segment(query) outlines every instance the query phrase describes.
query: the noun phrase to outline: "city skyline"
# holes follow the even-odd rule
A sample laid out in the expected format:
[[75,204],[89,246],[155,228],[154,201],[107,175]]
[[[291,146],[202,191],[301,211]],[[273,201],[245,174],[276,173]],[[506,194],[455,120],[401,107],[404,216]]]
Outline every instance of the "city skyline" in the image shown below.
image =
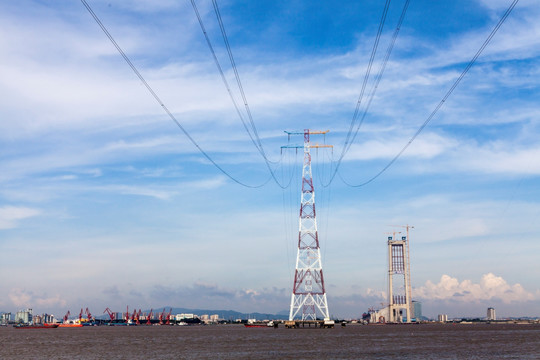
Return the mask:
[[[352,318],[386,301],[386,243],[389,232],[404,230],[390,225],[412,225],[410,244],[412,293],[427,316],[475,316],[496,307],[498,317],[540,315],[540,288],[534,266],[540,246],[537,218],[540,211],[539,175],[540,91],[540,10],[534,1],[520,1],[443,106],[397,161],[368,185],[352,188],[371,179],[398,154],[441,101],[513,1],[490,0],[441,2],[411,1],[381,80],[360,129],[334,178],[332,168],[343,149],[361,89],[385,2],[346,3],[267,1],[257,2],[219,1],[219,9],[258,135],[277,180],[272,179],[264,160],[245,131],[215,65],[190,1],[86,0],[137,69],[181,125],[222,170],[215,167],[193,145],[150,94],[80,2],[59,1],[49,4],[27,0],[1,3],[0,114],[0,239],[2,286],[0,311],[15,311],[31,306],[36,312],[64,313],[67,309],[169,306],[274,313],[288,310],[291,295],[297,245],[302,153],[281,146],[302,143],[301,137],[289,139],[284,131],[331,130],[319,141],[334,144],[334,149],[313,151],[313,174],[321,251],[330,316]],[[195,1],[226,78],[242,113],[246,114],[211,1]],[[405,2],[391,2],[362,105],[366,103]]]

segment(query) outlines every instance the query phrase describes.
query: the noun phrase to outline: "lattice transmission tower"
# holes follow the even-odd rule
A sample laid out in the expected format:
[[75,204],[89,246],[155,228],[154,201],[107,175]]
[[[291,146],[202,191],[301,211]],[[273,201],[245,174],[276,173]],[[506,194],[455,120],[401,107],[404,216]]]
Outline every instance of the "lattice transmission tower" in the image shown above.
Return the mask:
[[331,148],[331,145],[310,143],[310,135],[319,134],[325,134],[330,131],[315,131],[307,129],[302,132],[285,132],[290,135],[304,135],[304,146],[298,145],[294,146],[288,145],[281,148],[303,148],[304,154],[302,176],[302,188],[299,221],[298,247],[294,280],[291,299],[289,321],[299,317],[303,320],[317,320],[318,313],[325,319],[330,319],[323,274],[317,226],[315,204],[315,194],[312,173],[310,148]]

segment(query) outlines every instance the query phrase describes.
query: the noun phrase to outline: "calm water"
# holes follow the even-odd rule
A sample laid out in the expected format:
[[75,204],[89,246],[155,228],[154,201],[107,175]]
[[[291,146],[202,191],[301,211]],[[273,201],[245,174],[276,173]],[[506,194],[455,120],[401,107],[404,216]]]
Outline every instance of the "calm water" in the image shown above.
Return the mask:
[[179,327],[165,326],[58,328],[54,329],[26,329],[0,328],[0,359],[226,359],[454,359],[540,359],[540,325],[502,325],[484,324],[480,325],[449,325],[367,326],[353,325],[331,329],[246,328],[236,325]]

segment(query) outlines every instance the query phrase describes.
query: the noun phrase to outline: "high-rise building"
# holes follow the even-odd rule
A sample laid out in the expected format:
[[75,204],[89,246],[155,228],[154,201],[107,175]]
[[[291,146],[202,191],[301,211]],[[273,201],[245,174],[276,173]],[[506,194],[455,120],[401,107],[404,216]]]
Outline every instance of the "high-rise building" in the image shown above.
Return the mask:
[[0,322],[2,324],[8,324],[11,320],[11,313],[3,313],[2,315],[1,313]]
[[489,307],[487,310],[487,320],[496,320],[496,318],[495,309],[493,307]]
[[439,314],[438,317],[438,321],[443,323],[448,321],[448,317],[447,314]]
[[413,314],[411,315],[413,319],[417,320],[415,321],[420,321],[422,317],[422,306],[421,302],[415,301],[413,299],[412,304]]
[[15,320],[16,323],[23,323],[27,324],[32,322],[33,318],[33,310],[31,309],[27,309],[25,310],[21,310],[16,313]]

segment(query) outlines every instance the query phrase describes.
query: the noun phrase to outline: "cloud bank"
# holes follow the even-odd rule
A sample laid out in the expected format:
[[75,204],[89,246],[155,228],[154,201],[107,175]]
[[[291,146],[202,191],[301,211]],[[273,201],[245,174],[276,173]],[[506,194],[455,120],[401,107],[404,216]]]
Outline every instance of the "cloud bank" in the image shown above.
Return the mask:
[[518,283],[512,285],[502,278],[491,273],[488,273],[483,275],[479,283],[475,283],[470,280],[464,280],[460,282],[457,278],[452,277],[448,275],[442,275],[440,281],[435,284],[428,280],[424,286],[414,289],[413,296],[420,299],[433,300],[451,300],[459,302],[477,302],[489,300],[493,300],[500,301],[506,304],[535,300],[539,299],[538,294],[534,294],[526,290]]
[[0,207],[0,230],[5,229],[10,229],[18,227],[18,222],[25,219],[39,215],[41,213],[40,210],[26,207],[10,206]]

